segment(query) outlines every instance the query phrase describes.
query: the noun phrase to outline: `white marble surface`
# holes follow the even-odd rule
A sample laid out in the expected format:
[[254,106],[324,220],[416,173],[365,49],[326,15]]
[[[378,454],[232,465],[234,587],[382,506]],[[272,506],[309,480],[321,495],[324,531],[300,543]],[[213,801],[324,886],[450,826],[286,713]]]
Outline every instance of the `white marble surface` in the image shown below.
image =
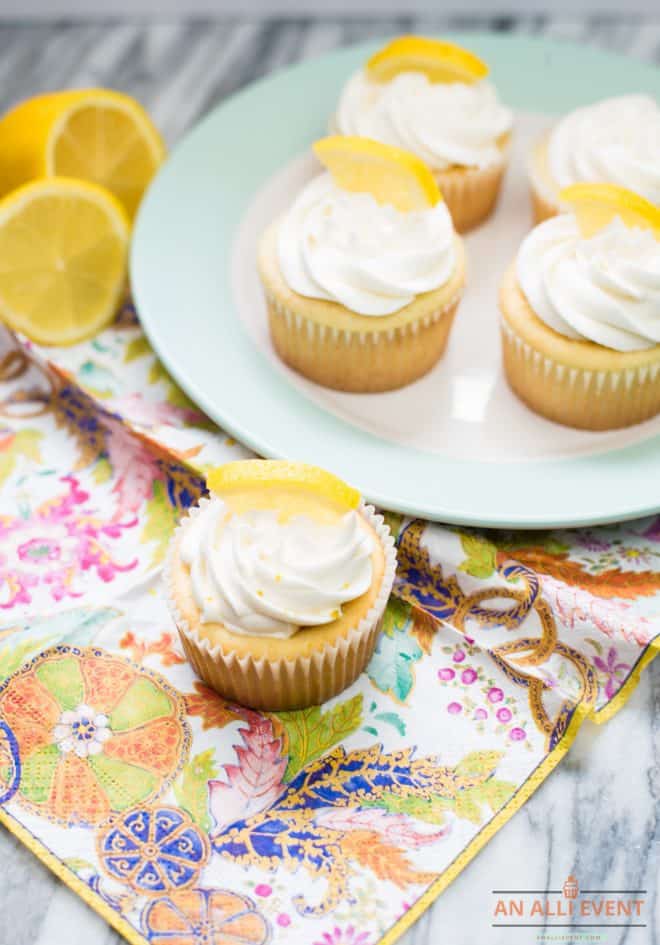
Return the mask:
[[[660,941],[660,899],[658,892],[660,849],[660,660],[648,669],[627,706],[604,727],[585,723],[566,759],[400,942],[406,945],[524,945],[538,941],[538,929],[492,929],[493,888],[532,889],[559,888],[570,871],[577,876],[583,889],[646,889],[645,929],[623,927],[603,931],[602,945],[657,945]],[[129,23],[82,25],[43,22],[36,26],[0,26],[0,109],[33,93],[64,85],[113,85],[137,95],[147,105],[170,144],[212,105],[252,79],[296,59],[312,56],[339,45],[394,32],[436,32],[451,28],[513,30],[594,43],[660,63],[660,20],[593,18],[588,21],[538,16],[517,19],[409,18],[383,20],[255,22],[251,21]],[[0,945],[118,945],[123,940],[4,830],[0,830]],[[563,943],[582,942],[569,928]]]

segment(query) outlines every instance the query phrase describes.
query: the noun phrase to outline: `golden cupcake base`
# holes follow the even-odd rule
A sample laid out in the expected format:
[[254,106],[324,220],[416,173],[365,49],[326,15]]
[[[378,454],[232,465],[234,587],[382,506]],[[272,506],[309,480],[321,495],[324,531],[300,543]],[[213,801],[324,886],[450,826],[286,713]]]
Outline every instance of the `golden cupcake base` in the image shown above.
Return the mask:
[[263,236],[259,256],[259,270],[266,297],[271,338],[279,357],[294,370],[311,380],[328,388],[350,392],[365,393],[380,392],[399,388],[417,380],[433,368],[444,352],[452,324],[463,290],[465,275],[465,256],[462,241],[457,237],[455,242],[456,264],[454,273],[446,285],[417,297],[407,306],[390,316],[372,317],[357,314],[334,302],[306,298],[291,291],[283,279],[277,257],[277,230],[275,224]]
[[230,701],[263,711],[288,711],[322,704],[341,692],[356,680],[372,656],[381,628],[379,621],[351,647],[345,646],[345,653],[330,650],[310,658],[272,663],[247,658],[239,659],[230,655],[221,660],[203,649],[190,636],[179,628],[179,633],[185,654],[197,674],[204,682]]
[[506,161],[484,168],[453,168],[446,171],[434,171],[434,175],[452,218],[456,232],[465,233],[487,220],[494,210],[497,203],[506,169]]
[[504,369],[509,385],[521,400],[537,413],[551,420],[572,427],[589,430],[608,430],[626,427],[642,422],[660,413],[660,344],[640,352],[617,352],[590,342],[567,339],[546,326],[533,312],[519,286],[512,265],[504,278],[500,292],[500,307],[502,315],[502,345]]
[[199,611],[193,598],[189,570],[180,558],[179,549],[183,533],[190,519],[198,514],[208,500],[202,500],[199,507],[192,510],[173,535],[165,567],[165,580],[169,607],[180,636],[185,653],[194,670],[205,682],[228,700],[260,710],[285,711],[321,704],[350,686],[364,669],[376,646],[396,569],[394,541],[382,517],[370,506],[362,505],[359,511],[382,548],[382,565],[366,606],[357,606],[356,622],[351,625],[343,618],[323,627],[305,628],[287,639],[233,633],[221,624],[201,624]]
[[420,378],[431,370],[444,353],[459,299],[446,307],[432,312],[419,323],[394,330],[389,333],[370,333],[363,335],[356,333],[333,331],[300,316],[284,306],[274,296],[266,295],[271,337],[279,357],[297,372],[326,387],[347,392],[380,392],[400,388]]

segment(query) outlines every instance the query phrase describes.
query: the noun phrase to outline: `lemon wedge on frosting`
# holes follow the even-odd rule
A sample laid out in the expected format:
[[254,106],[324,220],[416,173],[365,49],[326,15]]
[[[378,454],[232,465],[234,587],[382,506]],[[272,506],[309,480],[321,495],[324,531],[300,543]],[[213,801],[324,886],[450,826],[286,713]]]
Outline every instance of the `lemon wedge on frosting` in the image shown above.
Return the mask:
[[314,152],[320,161],[330,172],[336,184],[345,191],[370,193],[379,204],[390,204],[400,211],[405,212],[428,209],[442,200],[442,195],[430,169],[420,158],[404,150],[366,138],[336,135],[318,140],[313,146]]
[[265,490],[276,488],[291,491],[301,490],[331,501],[348,510],[357,508],[360,502],[360,493],[332,474],[316,466],[298,462],[271,460],[247,460],[227,463],[211,470],[206,477],[208,488],[213,492],[223,493],[254,488]]
[[448,83],[457,82],[471,84],[483,79],[489,72],[488,66],[476,55],[456,44],[447,41],[408,35],[393,40],[370,58],[366,65],[367,76],[377,82],[388,82],[402,72],[421,72],[433,83]]
[[656,239],[660,240],[660,208],[636,193],[620,186],[607,183],[578,183],[562,189],[559,194],[560,201],[570,205],[576,216],[582,233],[586,237],[590,237],[606,226],[618,215],[627,226],[653,230]]

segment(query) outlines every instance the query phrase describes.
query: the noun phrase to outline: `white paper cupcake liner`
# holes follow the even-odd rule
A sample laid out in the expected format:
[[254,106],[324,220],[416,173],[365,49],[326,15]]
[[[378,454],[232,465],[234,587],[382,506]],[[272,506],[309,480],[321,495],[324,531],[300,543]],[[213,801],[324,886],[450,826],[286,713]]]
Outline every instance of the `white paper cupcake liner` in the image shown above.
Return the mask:
[[342,329],[320,323],[284,305],[274,293],[265,288],[266,299],[274,314],[283,318],[288,329],[304,333],[310,341],[323,341],[330,340],[339,345],[350,346],[357,342],[361,345],[380,345],[405,340],[436,323],[459,304],[463,293],[462,286],[447,302],[412,321],[394,328],[383,330],[376,325],[370,330],[350,329]]
[[174,581],[175,553],[186,527],[204,508],[210,499],[203,499],[181,522],[173,534],[164,566],[164,576],[168,605],[180,635],[185,652],[194,669],[203,680],[227,699],[257,709],[280,711],[321,704],[346,688],[359,676],[372,654],[379,634],[383,616],[392,587],[396,568],[396,553],[393,539],[383,517],[377,514],[372,506],[361,503],[359,512],[375,531],[383,548],[385,563],[380,589],[374,603],[358,625],[335,643],[325,646],[310,656],[272,660],[245,655],[240,656],[218,643],[214,645],[198,633],[183,616],[176,600]]
[[447,301],[405,325],[389,329],[360,330],[342,329],[324,325],[287,307],[266,289],[271,339],[280,358],[300,374],[326,387],[351,392],[377,392],[399,388],[421,377],[434,367],[444,352],[463,287]]
[[435,171],[434,176],[439,186],[457,232],[462,234],[468,232],[486,220],[495,209],[507,167],[506,155],[503,154],[502,160],[484,168],[468,168],[460,170]]

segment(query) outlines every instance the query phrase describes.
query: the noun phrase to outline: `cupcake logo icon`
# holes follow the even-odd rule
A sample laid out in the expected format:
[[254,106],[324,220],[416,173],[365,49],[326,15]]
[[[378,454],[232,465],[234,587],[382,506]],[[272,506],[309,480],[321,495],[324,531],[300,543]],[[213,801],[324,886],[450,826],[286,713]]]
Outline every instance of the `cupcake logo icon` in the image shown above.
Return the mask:
[[574,900],[578,898],[579,887],[576,879],[573,875],[569,875],[563,885],[563,894],[566,899]]

